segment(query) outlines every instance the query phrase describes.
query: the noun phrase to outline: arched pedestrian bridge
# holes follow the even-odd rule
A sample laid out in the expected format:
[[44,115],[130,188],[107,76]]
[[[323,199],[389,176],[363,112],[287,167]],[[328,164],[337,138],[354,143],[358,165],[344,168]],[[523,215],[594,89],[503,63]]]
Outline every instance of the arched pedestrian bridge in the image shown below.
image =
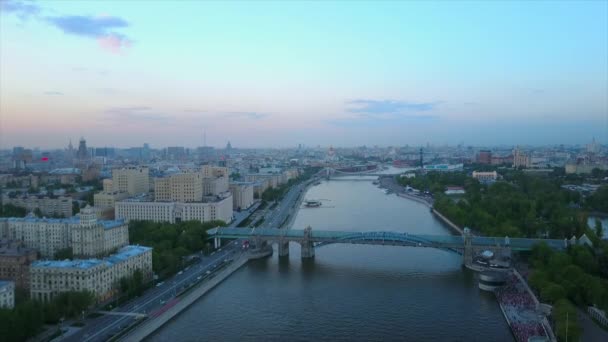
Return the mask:
[[493,250],[500,249],[506,249],[518,251],[524,251],[531,250],[534,245],[544,241],[549,247],[559,250],[565,249],[569,244],[576,243],[576,241],[554,239],[541,239],[473,236],[468,232],[463,236],[447,235],[434,235],[414,234],[384,231],[378,231],[362,232],[313,230],[309,227],[305,230],[265,228],[261,229],[239,228],[215,228],[208,231],[209,236],[217,241],[222,238],[242,238],[251,240],[257,244],[268,243],[278,243],[280,256],[288,255],[289,251],[288,242],[298,242],[302,247],[302,258],[314,257],[314,248],[336,243],[349,244],[386,245],[397,246],[435,248],[461,254],[465,263],[471,259],[474,250],[489,249]]

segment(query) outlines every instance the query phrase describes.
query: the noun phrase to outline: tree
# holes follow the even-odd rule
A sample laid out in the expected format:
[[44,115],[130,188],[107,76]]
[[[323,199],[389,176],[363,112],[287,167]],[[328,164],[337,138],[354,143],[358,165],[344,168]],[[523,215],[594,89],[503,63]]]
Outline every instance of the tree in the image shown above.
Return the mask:
[[75,215],[79,213],[80,211],[80,206],[77,201],[73,201],[72,204],[72,215]]
[[61,249],[55,252],[54,258],[58,260],[73,259],[73,251],[71,247],[66,247],[68,248]]
[[11,204],[4,204],[0,206],[0,217],[22,217],[26,216],[27,212],[25,208],[18,207]]
[[594,228],[596,236],[601,239],[603,238],[604,234],[603,228],[601,220],[596,218],[595,222],[595,226]]
[[544,285],[546,286],[541,289],[541,296],[542,300],[550,303],[554,303],[557,301],[566,297],[566,293],[563,287],[557,284],[549,282]]
[[575,308],[567,299],[563,299],[557,302],[556,302],[553,308],[552,316],[556,326],[556,333],[558,340],[563,341],[569,340],[570,341],[579,341],[581,332],[577,322],[577,313]]
[[35,208],[34,210],[34,214],[38,217],[43,217],[43,214],[40,208]]

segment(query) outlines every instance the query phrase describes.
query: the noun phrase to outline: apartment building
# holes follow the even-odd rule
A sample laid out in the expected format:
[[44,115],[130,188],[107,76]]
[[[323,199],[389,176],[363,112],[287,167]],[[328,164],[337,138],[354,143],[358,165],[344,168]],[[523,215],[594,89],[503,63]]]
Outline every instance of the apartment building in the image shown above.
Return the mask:
[[254,200],[254,183],[250,182],[230,182],[230,191],[232,195],[233,201],[233,208],[237,210],[240,209],[247,209],[253,204]]
[[136,166],[138,167],[128,167],[113,169],[112,172],[112,190],[115,192],[125,192],[132,196],[143,193],[148,193],[150,188],[149,175],[149,167]]
[[57,216],[67,218],[72,216],[72,197],[65,197],[61,196],[57,198],[34,196],[11,198],[5,195],[2,200],[4,204],[10,204],[24,208],[29,212],[33,212],[38,209],[45,216]]
[[117,248],[128,244],[128,225],[123,221],[113,221],[97,220],[95,211],[88,206],[81,210],[80,214],[69,219],[60,219],[38,218],[30,214],[24,218],[0,218],[0,226],[4,225],[0,232],[4,232],[4,238],[23,241],[25,247],[37,249],[43,258],[53,258],[58,250],[72,248],[74,255],[91,256],[106,254]]
[[17,288],[29,289],[29,267],[30,263],[38,259],[36,250],[34,249],[24,247],[21,241],[2,239],[0,242],[0,279],[9,280],[13,282]]
[[30,268],[30,277],[31,281],[30,294],[32,299],[48,301],[60,293],[71,291],[91,291],[99,302],[110,298],[117,293],[120,279],[126,277],[131,277],[137,269],[143,273],[145,281],[151,279],[153,273],[152,268],[152,248],[148,247],[130,245],[122,248],[110,256],[102,259],[81,259],[61,261],[35,261]]
[[203,175],[199,172],[189,172],[174,174],[161,178],[155,178],[155,200],[163,202],[171,201],[180,202],[200,202],[203,198]]

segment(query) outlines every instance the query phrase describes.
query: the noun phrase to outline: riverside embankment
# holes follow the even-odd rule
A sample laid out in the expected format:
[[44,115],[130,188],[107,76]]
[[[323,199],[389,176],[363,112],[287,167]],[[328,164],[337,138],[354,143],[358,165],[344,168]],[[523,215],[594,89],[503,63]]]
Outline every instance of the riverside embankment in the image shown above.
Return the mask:
[[208,280],[204,282],[192,289],[187,293],[176,299],[172,302],[168,303],[169,307],[161,312],[161,313],[147,319],[136,326],[117,341],[133,342],[140,341],[146,338],[179,314],[243,266],[249,261],[249,256],[245,253],[243,253],[220,271]]

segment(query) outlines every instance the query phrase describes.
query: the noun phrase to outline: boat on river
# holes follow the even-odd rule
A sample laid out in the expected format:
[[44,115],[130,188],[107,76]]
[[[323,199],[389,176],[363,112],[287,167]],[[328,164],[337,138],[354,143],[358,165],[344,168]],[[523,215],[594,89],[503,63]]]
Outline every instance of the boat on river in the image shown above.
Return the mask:
[[304,203],[306,207],[320,207],[322,205],[321,201],[315,200],[305,200]]

